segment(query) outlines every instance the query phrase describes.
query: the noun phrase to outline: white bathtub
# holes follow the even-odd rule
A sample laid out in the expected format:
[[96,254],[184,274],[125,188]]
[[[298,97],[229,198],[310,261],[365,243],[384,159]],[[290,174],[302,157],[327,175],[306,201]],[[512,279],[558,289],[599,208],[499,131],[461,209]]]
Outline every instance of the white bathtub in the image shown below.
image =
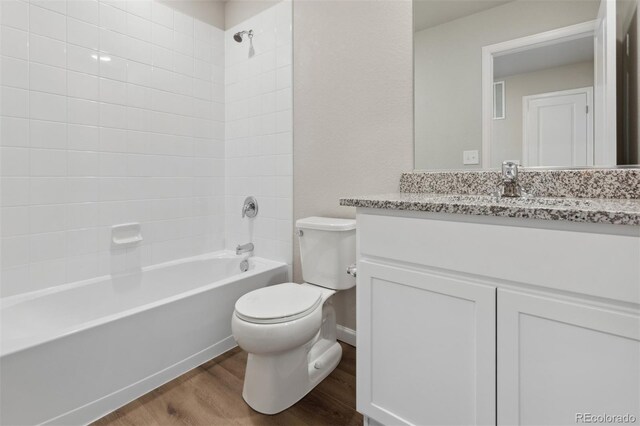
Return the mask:
[[144,268],[141,272],[118,277],[108,276],[33,293],[4,298],[0,307],[0,425],[42,424],[85,424],[102,416],[189,370],[234,347],[230,324],[235,302],[241,295],[257,288],[287,281],[287,268],[285,264],[258,258],[250,258],[250,271],[240,272],[240,257],[228,252],[220,252]]

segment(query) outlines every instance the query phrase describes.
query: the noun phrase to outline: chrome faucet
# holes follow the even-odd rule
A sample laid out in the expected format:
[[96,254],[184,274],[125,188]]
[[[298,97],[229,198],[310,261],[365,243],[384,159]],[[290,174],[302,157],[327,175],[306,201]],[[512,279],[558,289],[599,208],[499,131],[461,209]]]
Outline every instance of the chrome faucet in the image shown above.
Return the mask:
[[496,198],[506,197],[515,198],[523,197],[527,198],[530,195],[523,189],[518,180],[519,167],[517,163],[510,161],[506,161],[502,163],[502,184],[497,186],[494,194]]
[[252,253],[254,250],[254,244],[252,243],[247,243],[242,245],[238,245],[236,249],[236,255],[238,255],[246,253]]

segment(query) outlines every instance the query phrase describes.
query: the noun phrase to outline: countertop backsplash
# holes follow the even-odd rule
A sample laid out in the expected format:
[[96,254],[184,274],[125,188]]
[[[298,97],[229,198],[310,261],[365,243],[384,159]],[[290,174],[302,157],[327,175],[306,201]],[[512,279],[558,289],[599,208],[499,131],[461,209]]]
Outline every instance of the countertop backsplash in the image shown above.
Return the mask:
[[[551,170],[528,169],[523,168],[519,175],[520,182],[527,192],[531,193],[536,197],[606,198],[623,199],[640,199],[640,168],[607,168]],[[400,193],[420,193],[486,195],[492,192],[500,182],[500,171],[415,171],[401,174],[400,183]]]

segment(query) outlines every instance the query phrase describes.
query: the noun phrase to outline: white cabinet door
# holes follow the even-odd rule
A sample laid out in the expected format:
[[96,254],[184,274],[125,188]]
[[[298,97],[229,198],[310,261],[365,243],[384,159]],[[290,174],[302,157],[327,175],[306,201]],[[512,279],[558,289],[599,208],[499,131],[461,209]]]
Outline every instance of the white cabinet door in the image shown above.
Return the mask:
[[385,425],[454,425],[495,424],[495,287],[476,283],[461,277],[387,265],[362,259],[358,264],[357,331],[357,407],[359,411]]
[[[595,422],[586,420],[587,415],[632,415],[640,422],[640,317],[636,314],[621,312],[582,304],[578,301],[553,299],[498,289],[498,322],[497,326],[498,358],[498,425],[572,425]],[[623,423],[609,420],[603,423]]]

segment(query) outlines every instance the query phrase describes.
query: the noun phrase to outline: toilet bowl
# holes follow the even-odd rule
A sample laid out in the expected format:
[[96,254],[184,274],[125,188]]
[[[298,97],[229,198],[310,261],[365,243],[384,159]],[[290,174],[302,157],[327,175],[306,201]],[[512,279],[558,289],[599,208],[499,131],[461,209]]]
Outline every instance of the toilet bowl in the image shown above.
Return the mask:
[[239,346],[248,352],[248,356],[242,397],[256,411],[266,414],[275,414],[291,406],[303,397],[338,366],[343,351],[336,339],[336,320],[331,297],[338,291],[355,286],[355,279],[346,274],[346,267],[355,262],[355,220],[312,217],[296,221],[300,243],[303,278],[308,282],[302,284],[285,283],[259,289],[246,294],[237,300],[232,318],[232,332]]

